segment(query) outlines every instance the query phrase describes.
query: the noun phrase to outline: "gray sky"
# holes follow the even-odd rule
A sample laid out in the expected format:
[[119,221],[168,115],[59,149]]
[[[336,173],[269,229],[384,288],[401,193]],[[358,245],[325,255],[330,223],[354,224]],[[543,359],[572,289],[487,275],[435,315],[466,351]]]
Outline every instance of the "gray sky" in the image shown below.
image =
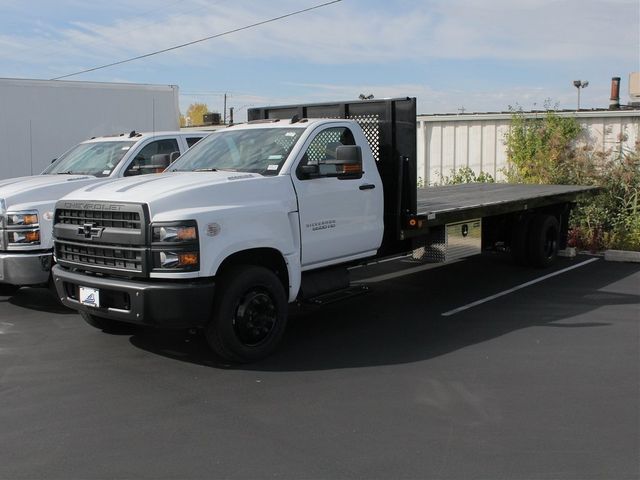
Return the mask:
[[[582,91],[582,107],[608,107],[611,76],[622,76],[622,102],[628,102],[628,73],[640,70],[640,0],[345,0],[325,7],[167,53],[69,78],[73,80],[114,81],[180,85],[182,111],[193,101],[206,102],[212,111],[221,110],[224,92],[242,119],[248,106],[306,101],[325,101],[356,98],[360,92],[378,97],[417,96],[419,113],[499,111],[518,105],[525,109],[543,108],[545,104],[575,109],[578,94],[572,80],[589,80],[589,86]],[[61,0],[56,2],[0,0],[0,77],[37,78],[48,79],[181,44],[324,3],[327,0],[146,0],[93,3],[76,0]]]

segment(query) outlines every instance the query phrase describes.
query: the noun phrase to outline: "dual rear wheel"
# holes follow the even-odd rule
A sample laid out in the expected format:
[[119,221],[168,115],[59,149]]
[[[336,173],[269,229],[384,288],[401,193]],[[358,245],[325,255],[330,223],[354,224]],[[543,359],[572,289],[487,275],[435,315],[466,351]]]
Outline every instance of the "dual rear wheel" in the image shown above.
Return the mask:
[[540,213],[522,217],[515,225],[512,234],[511,248],[513,257],[516,263],[523,265],[530,265],[541,268],[549,266],[556,260],[560,242],[560,226],[557,218],[552,215]]

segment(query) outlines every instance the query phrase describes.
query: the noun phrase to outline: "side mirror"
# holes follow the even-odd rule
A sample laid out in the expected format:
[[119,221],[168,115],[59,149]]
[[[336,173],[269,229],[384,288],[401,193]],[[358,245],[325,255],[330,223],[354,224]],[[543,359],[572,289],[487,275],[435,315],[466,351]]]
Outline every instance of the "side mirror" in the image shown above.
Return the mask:
[[362,154],[360,146],[352,145],[348,146],[340,146],[336,148],[336,159],[327,160],[323,162],[324,164],[335,165],[362,165]]
[[164,170],[169,166],[171,162],[171,158],[170,154],[156,154],[151,157],[151,164],[143,167],[143,168],[148,169],[155,170],[160,169]]
[[362,154],[360,146],[351,145],[347,146],[341,146],[336,148],[336,160],[326,160],[323,164],[335,165],[338,180],[339,179],[352,179],[361,178],[363,174],[362,165]]
[[175,151],[170,154],[170,159],[169,157],[170,164],[174,162],[177,158],[179,158],[181,154],[180,153],[179,151]]

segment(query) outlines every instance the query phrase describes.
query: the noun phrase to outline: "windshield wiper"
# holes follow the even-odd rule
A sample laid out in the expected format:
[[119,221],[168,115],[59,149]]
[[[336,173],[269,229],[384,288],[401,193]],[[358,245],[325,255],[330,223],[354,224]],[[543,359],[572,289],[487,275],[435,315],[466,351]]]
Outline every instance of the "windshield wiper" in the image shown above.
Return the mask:
[[215,172],[219,170],[216,168],[202,168],[193,170],[195,172]]
[[63,172],[59,172],[56,174],[61,175],[69,175],[78,174],[77,172],[69,171],[65,171]]

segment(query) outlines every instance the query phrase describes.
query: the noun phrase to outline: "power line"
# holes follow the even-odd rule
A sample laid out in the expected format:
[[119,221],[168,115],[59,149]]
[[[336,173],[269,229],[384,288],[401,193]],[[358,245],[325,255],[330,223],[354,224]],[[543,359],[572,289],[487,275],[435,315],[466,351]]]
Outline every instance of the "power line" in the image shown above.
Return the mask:
[[195,44],[252,28],[280,20],[337,3],[343,0],[333,0],[328,2],[310,7],[266,20],[242,27],[189,42],[157,51],[142,55],[100,66],[53,78],[50,80],[58,80],[118,65],[145,58],[149,57]]

